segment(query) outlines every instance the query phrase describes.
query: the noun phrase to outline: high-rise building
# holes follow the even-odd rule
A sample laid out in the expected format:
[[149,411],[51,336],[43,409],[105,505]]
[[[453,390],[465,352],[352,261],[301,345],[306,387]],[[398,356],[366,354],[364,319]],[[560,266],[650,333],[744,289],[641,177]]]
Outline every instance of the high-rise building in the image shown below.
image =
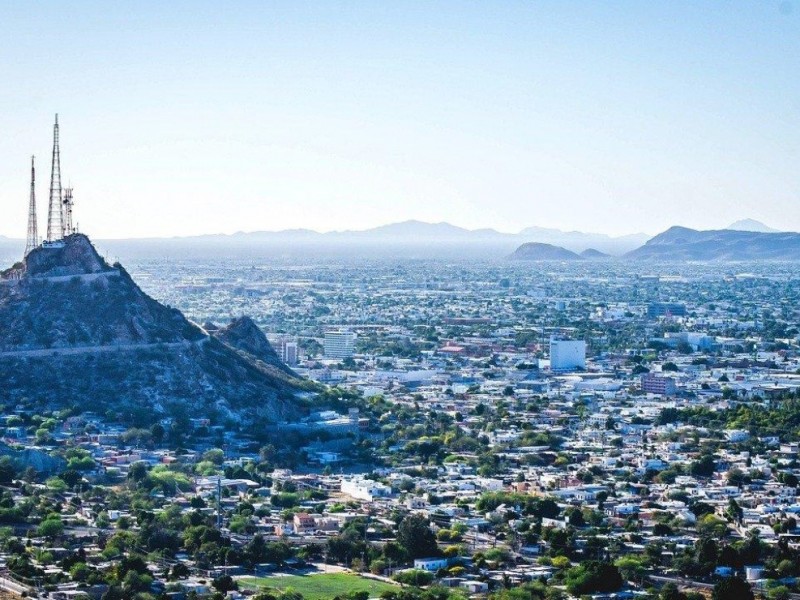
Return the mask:
[[296,341],[283,340],[280,347],[281,353],[281,357],[284,363],[290,366],[294,366],[297,365],[298,359],[298,346]]
[[282,362],[290,366],[296,366],[298,362],[298,343],[296,337],[284,334],[269,334],[267,338],[275,350]]
[[550,366],[552,371],[557,372],[561,372],[581,369],[585,369],[586,345],[585,341],[581,340],[573,340],[555,336],[550,337]]
[[341,359],[352,357],[354,353],[356,335],[354,332],[342,330],[326,331],[324,339],[324,354],[326,358]]

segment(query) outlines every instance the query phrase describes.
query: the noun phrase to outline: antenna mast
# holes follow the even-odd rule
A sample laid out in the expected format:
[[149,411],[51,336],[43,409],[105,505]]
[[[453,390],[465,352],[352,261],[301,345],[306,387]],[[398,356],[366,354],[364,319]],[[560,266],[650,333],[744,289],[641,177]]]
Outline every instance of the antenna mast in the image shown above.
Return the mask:
[[47,240],[51,242],[63,239],[64,235],[63,202],[62,196],[61,177],[58,116],[56,113],[54,128],[54,136],[51,169],[51,178],[48,217]]
[[74,234],[76,230],[73,226],[72,214],[74,201],[73,198],[73,188],[69,187],[64,190],[65,194],[63,203],[64,211],[64,237]]
[[35,187],[35,157],[31,155],[31,181],[29,205],[27,240],[25,252],[26,257],[31,251],[39,245],[36,208]]

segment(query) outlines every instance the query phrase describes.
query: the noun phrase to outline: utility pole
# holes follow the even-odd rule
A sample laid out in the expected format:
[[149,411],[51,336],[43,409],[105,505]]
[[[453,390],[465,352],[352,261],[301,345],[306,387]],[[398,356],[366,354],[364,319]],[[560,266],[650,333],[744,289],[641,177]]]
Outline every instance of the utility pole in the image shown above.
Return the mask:
[[25,252],[25,258],[35,248],[39,245],[38,234],[37,216],[36,211],[35,184],[35,156],[31,156],[31,178],[28,221],[27,240]]
[[221,498],[221,488],[222,490],[221,481],[221,476],[218,476],[217,485],[217,527],[221,532],[222,526]]

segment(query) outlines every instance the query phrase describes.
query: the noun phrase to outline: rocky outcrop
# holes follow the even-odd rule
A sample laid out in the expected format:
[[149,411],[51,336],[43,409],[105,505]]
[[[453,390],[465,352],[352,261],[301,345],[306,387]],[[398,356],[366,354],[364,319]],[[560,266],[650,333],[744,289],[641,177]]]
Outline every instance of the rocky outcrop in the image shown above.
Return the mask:
[[214,336],[230,346],[242,351],[263,362],[283,370],[288,374],[294,376],[293,372],[283,363],[262,331],[251,318],[244,316],[233,320],[228,326],[210,330]]
[[37,277],[52,277],[93,274],[112,270],[112,267],[105,262],[85,235],[81,234],[73,234],[64,239],[63,243],[59,243],[55,245],[42,245],[31,251],[23,262],[21,272],[14,275],[18,276]]

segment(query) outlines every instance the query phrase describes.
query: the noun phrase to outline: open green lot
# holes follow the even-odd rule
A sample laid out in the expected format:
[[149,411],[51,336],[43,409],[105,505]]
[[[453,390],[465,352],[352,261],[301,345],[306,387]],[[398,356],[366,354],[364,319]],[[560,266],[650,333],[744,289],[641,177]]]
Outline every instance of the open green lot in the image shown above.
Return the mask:
[[378,597],[383,590],[399,590],[398,586],[389,583],[363,578],[353,574],[345,573],[330,573],[328,574],[316,574],[266,577],[248,577],[239,579],[240,587],[248,589],[270,589],[282,591],[290,588],[302,594],[306,600],[329,600],[338,595],[342,595],[350,592],[365,591],[369,592],[371,598]]

